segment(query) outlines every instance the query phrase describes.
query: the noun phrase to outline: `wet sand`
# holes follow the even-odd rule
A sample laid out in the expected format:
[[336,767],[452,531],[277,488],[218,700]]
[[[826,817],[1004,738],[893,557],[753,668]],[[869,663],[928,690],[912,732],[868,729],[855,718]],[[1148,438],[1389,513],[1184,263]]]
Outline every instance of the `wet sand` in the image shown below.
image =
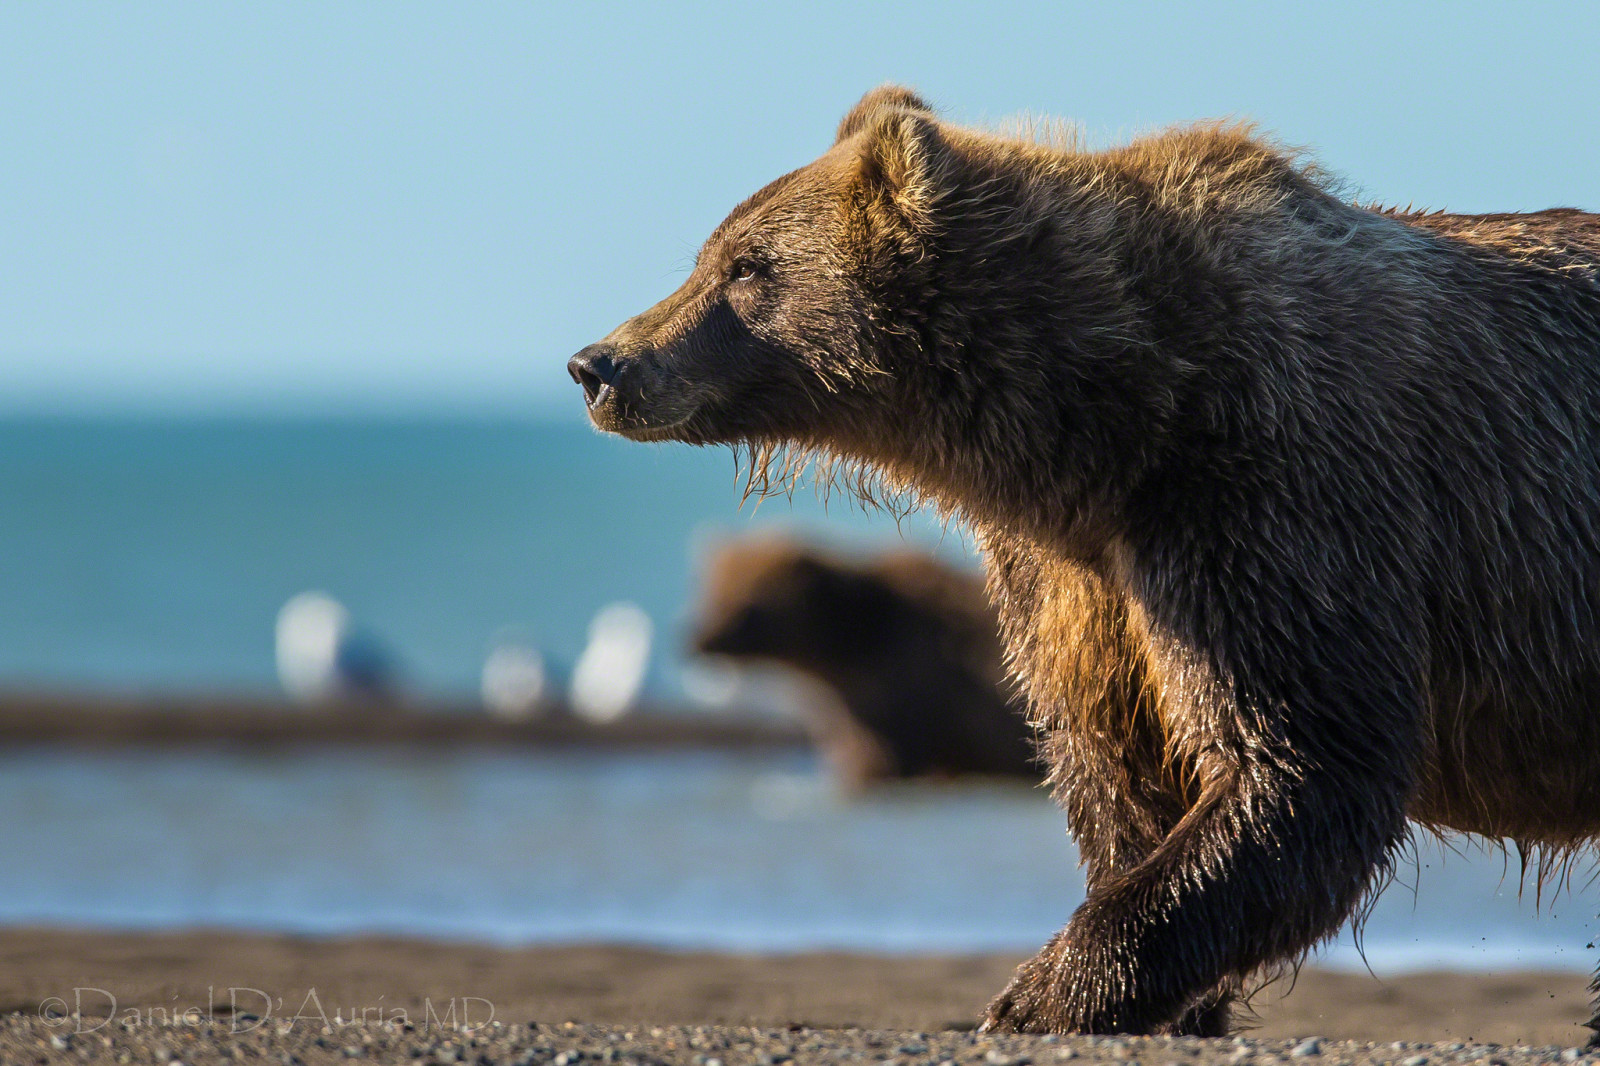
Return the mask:
[[[11,1013],[0,1030],[0,1049],[93,1050],[109,1035],[115,1048],[170,1052],[184,1062],[195,1060],[173,1041],[200,1041],[211,1053],[246,1036],[310,1063],[325,1039],[334,1058],[368,1040],[396,1040],[394,1057],[409,1061],[417,1032],[436,1042],[457,1036],[450,1019],[505,1044],[488,1061],[545,1047],[532,1061],[551,1061],[564,1050],[638,1047],[619,1056],[689,1063],[695,1054],[722,1058],[727,1066],[781,1053],[808,1062],[808,1056],[781,1048],[806,1039],[788,1030],[862,1030],[846,1040],[843,1057],[1000,1062],[987,1053],[1046,1062],[1061,1048],[980,1040],[963,1033],[1021,958],[1001,955],[915,957],[844,954],[765,956],[667,952],[616,946],[500,948],[377,938],[327,940],[203,931],[166,934],[0,929],[0,1009]],[[1422,974],[1383,978],[1306,968],[1292,990],[1281,984],[1256,995],[1252,1050],[1277,1056],[1305,1037],[1370,1042],[1381,1048],[1324,1048],[1328,1061],[1396,1061],[1422,1055],[1472,1058],[1473,1048],[1417,1050],[1416,1042],[1544,1046],[1546,1058],[1586,1040],[1585,977],[1578,973]],[[1224,1041],[1115,1046],[1069,1041],[1082,1057],[1235,1062],[1241,1046]],[[764,1031],[742,1050],[694,1051],[687,1030],[658,1038],[648,1030],[670,1026],[756,1027]],[[944,1032],[937,1052],[895,1052],[928,1040],[903,1034]],[[76,1004],[83,1018],[47,1024],[40,1012],[70,1014]],[[59,1048],[48,1038],[94,1028]],[[404,1021],[415,1033],[387,1024]]]

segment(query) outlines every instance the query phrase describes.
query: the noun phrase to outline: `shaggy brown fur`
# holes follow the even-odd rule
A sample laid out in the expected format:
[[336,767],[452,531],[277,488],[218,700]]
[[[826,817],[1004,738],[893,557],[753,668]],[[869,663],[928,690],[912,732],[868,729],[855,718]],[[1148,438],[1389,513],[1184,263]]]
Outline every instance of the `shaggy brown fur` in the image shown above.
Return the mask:
[[1600,220],[1575,211],[1469,217],[1372,210],[1340,200],[1318,172],[1240,127],[1180,128],[1101,153],[945,125],[905,90],[878,90],[856,106],[830,152],[758,193],[721,224],[681,290],[573,360],[598,426],[641,439],[789,444],[866,465],[971,523],[986,551],[992,593],[1090,878],[1088,900],[988,1010],[991,1029],[1222,1032],[1236,984],[1255,969],[1295,959],[1343,924],[1383,876],[1407,833],[1406,818],[1569,855],[1600,832]]
[[1037,781],[1041,776],[1024,713],[1006,677],[996,617],[978,580],[917,551],[895,551],[857,563],[831,556],[781,535],[744,538],[718,548],[707,567],[694,643],[700,653],[781,663],[819,679],[839,697],[810,708],[809,725],[837,776],[852,788],[889,778],[961,774],[1010,775]]

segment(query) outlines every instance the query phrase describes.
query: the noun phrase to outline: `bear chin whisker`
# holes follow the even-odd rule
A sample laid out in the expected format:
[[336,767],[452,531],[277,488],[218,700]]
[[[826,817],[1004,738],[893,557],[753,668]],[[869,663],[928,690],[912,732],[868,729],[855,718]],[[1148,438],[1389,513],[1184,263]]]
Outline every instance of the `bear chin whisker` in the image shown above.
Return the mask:
[[892,485],[881,471],[867,464],[821,448],[788,442],[741,440],[729,444],[735,458],[735,482],[741,482],[741,504],[780,496],[791,500],[803,480],[808,480],[825,509],[837,492],[864,510],[884,511],[898,523],[922,506],[924,499],[913,487]]

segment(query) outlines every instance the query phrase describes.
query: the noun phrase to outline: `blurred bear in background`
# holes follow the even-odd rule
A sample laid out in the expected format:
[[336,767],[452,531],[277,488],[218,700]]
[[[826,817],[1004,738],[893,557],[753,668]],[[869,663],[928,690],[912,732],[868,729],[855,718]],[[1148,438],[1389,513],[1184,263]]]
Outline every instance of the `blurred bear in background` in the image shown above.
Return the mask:
[[806,723],[840,781],[853,788],[892,778],[970,774],[1004,775],[1042,780],[1022,705],[1007,683],[996,615],[987,602],[981,580],[913,550],[899,550],[855,563],[781,536],[766,535],[730,542],[715,552],[707,569],[694,645],[703,654],[779,663],[818,678],[839,697],[837,705],[812,701]]

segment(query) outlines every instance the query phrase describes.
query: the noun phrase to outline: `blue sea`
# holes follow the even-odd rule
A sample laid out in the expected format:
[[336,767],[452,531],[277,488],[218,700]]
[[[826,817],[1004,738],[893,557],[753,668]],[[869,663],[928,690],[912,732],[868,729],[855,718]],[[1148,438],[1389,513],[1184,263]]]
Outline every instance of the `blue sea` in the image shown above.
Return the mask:
[[962,538],[927,518],[868,513],[838,496],[826,508],[812,490],[744,505],[728,450],[639,445],[600,436],[579,421],[529,422],[432,419],[79,419],[0,420],[0,684],[122,690],[271,690],[276,686],[272,629],[277,610],[295,593],[320,589],[342,602],[399,664],[404,683],[422,695],[471,698],[491,642],[509,626],[530,636],[554,663],[570,663],[582,648],[589,618],[608,601],[632,600],[652,616],[659,634],[654,682],[671,698],[699,556],[717,539],[776,524],[847,546],[924,543],[959,561],[966,556]]
[[[600,940],[739,949],[1031,950],[1081,902],[1084,886],[1061,816],[1035,787],[910,785],[845,799],[809,755],[658,752],[131,751],[0,751],[0,848],[25,860],[0,864],[0,921],[149,929],[200,925],[337,934],[371,931],[512,943]],[[849,546],[917,543],[970,563],[962,537],[927,518],[866,514],[840,499],[827,509],[808,492],[744,508],[727,452],[632,445],[599,437],[577,422],[406,420],[31,420],[0,421],[0,686],[103,691],[273,691],[273,618],[286,598],[310,588],[333,594],[393,652],[415,692],[470,700],[490,641],[507,625],[532,633],[555,661],[576,657],[592,613],[615,599],[639,603],[662,631],[654,683],[671,696],[698,557],[718,538],[774,523]],[[1456,841],[1421,844],[1377,904],[1359,944],[1347,932],[1321,956],[1342,968],[1588,968],[1596,929],[1592,864],[1580,867],[1568,890],[1536,896],[1511,857]]]

